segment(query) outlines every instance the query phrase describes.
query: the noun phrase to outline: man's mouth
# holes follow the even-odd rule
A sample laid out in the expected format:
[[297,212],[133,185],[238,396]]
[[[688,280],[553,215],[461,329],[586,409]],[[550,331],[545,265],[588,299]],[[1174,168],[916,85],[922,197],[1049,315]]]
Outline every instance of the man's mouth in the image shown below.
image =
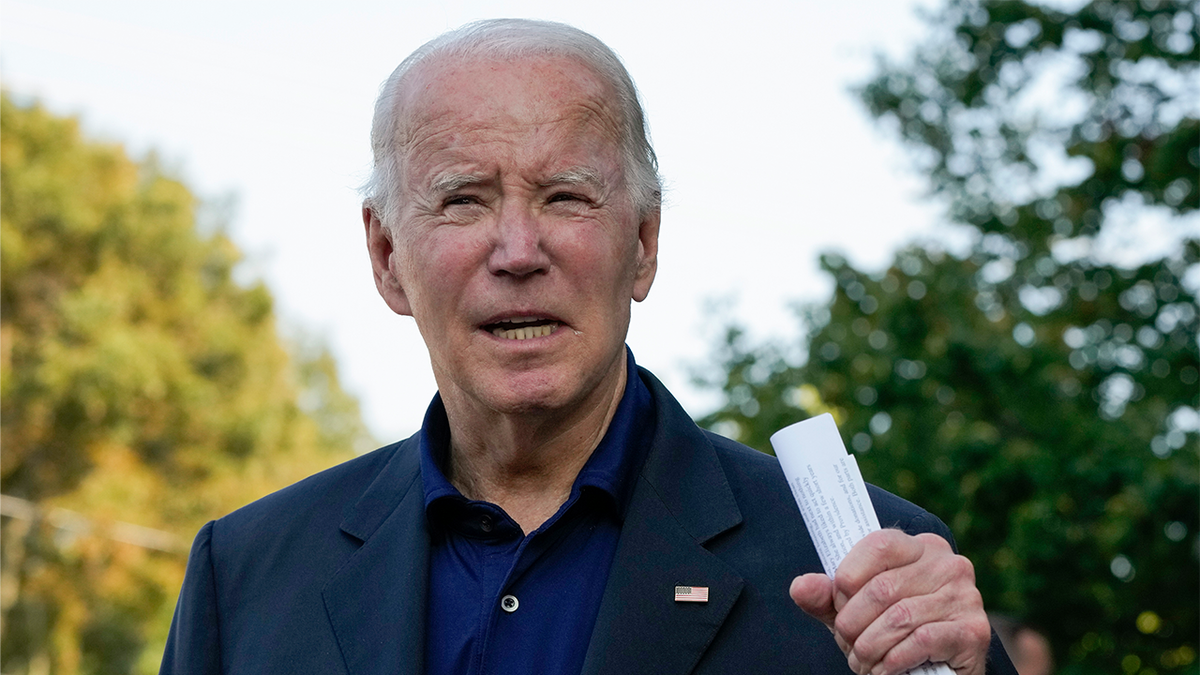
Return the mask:
[[556,320],[538,317],[515,317],[501,320],[501,321],[484,325],[483,328],[499,338],[514,340],[522,340],[549,336],[561,325]]

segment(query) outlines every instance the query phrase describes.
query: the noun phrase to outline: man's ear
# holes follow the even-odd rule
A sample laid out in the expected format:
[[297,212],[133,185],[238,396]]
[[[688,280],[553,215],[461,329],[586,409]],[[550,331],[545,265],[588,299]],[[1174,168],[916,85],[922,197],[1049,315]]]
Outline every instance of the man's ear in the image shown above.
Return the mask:
[[393,257],[394,248],[393,241],[393,233],[383,224],[370,207],[363,205],[362,215],[375,284],[380,295],[391,309],[398,314],[412,316],[411,308],[396,269],[396,262]]
[[647,296],[654,280],[657,269],[657,257],[661,212],[660,208],[654,208],[644,216],[639,226],[638,258],[634,286],[633,299],[638,302],[643,301]]

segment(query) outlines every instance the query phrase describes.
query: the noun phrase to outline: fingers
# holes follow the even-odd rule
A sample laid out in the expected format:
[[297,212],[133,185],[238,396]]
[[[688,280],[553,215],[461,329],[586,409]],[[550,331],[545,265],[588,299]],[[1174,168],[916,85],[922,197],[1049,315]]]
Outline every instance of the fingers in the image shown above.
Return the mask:
[[833,594],[833,581],[825,574],[810,573],[795,578],[790,585],[789,594],[795,604],[810,615],[824,623],[832,632],[837,613],[834,607]]
[[977,620],[964,617],[953,621],[930,623],[918,627],[903,640],[889,649],[882,659],[873,661],[859,659],[857,648],[848,654],[848,663],[854,672],[878,675],[894,675],[905,672],[925,662],[942,662],[947,664],[959,675],[984,675],[986,667],[986,651],[990,636],[990,628],[984,616]]
[[929,660],[947,662],[962,675],[982,675],[990,631],[975,581],[973,566],[967,559],[954,554],[945,540],[933,534],[911,536],[894,530],[872,533],[851,551],[838,569],[834,582],[835,633],[852,669],[859,674],[887,675],[903,672]]
[[[840,630],[841,621],[837,621],[838,631],[850,648],[847,654],[850,668],[860,673],[900,673],[927,661],[946,662],[960,673],[982,673],[986,649],[990,638],[990,630],[978,591],[956,580],[948,583],[930,594],[901,598],[887,608],[856,637]],[[853,607],[849,607],[839,618],[857,617]]]
[[920,559],[927,545],[943,547],[947,551],[951,551],[947,542],[936,535],[924,534],[915,537],[894,529],[882,529],[869,534],[857,543],[839,565],[836,574],[835,591],[843,604],[850,597],[855,595],[867,584],[883,572],[913,564]]
[[[848,609],[837,625],[838,630],[852,642],[889,610],[893,611],[892,622],[898,626],[915,619],[917,626],[934,618],[910,607],[911,603],[898,604],[903,599],[928,596],[935,593],[949,582],[965,581],[976,596],[973,566],[966,558],[954,555],[947,542],[936,535],[924,534],[913,537],[892,529],[889,536],[863,538],[869,545],[859,551],[857,545],[845,559],[853,563],[848,571],[845,560],[838,570],[835,581],[835,606],[839,612]],[[958,585],[953,585],[950,590],[956,590]]]

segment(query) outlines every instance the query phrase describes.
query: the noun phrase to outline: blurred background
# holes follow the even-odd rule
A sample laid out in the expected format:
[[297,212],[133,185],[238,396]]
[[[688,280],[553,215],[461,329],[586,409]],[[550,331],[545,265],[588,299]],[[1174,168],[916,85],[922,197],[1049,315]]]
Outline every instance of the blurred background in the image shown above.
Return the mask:
[[659,275],[649,300],[635,308],[629,342],[639,361],[663,379],[701,424],[768,452],[770,432],[818,412],[832,411],[867,478],[946,519],[974,563],[987,607],[1044,636],[1056,673],[1196,673],[1200,607],[1200,383],[1196,294],[1200,284],[1200,93],[1197,2],[751,1],[734,9],[705,3],[608,3],[568,8],[544,1],[315,4],[212,1],[200,9],[154,2],[5,1],[0,7],[0,225],[0,563],[0,670],[4,673],[156,673],[191,537],[204,522],[311,473],[414,432],[435,387],[415,325],[390,313],[374,291],[362,240],[357,189],[368,171],[370,114],[377,87],[403,57],[435,34],[479,17],[524,16],[563,21],[592,32],[622,55],[642,91],[667,188]]

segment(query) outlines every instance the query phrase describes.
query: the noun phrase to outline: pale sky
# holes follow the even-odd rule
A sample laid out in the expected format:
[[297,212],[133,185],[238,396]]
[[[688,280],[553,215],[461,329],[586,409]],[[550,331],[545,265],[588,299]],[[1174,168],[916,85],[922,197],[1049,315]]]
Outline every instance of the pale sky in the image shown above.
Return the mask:
[[425,349],[412,319],[392,315],[374,289],[363,240],[358,189],[370,165],[368,138],[373,101],[381,82],[410,51],[441,32],[478,18],[509,16],[561,20],[593,33],[620,53],[642,92],[668,193],[663,216],[658,277],[647,301],[635,307],[628,341],[640,364],[657,373],[694,416],[710,411],[716,399],[689,385],[689,366],[703,364],[722,326],[705,312],[706,300],[734,298],[733,313],[758,337],[796,334],[791,303],[825,299],[832,286],[816,272],[819,251],[836,249],[860,265],[880,268],[898,245],[935,233],[940,210],[920,198],[924,183],[912,174],[898,145],[873,124],[847,88],[870,75],[874,51],[902,54],[923,34],[911,0],[786,0],[565,3],[533,0],[268,3],[254,0],[184,3],[155,0],[7,0],[0,5],[0,79],[12,94],[39,97],[58,113],[79,114],[91,136],[122,142],[136,158],[152,148],[201,197],[215,202],[233,195],[229,232],[247,256],[245,276],[266,279],[283,320],[327,340],[337,359],[345,387],[360,398],[367,424],[382,442],[415,432],[435,388]]

